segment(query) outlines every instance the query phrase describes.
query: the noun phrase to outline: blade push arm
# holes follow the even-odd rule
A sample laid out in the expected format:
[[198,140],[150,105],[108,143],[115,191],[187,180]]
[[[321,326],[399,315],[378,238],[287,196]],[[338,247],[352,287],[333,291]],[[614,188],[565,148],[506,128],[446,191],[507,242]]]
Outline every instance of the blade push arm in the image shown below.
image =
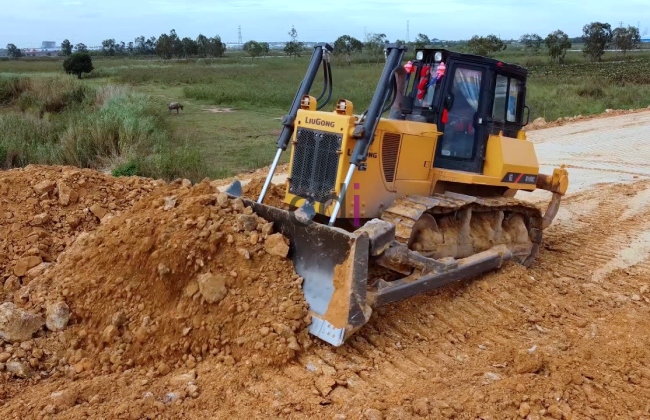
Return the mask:
[[357,126],[354,131],[353,135],[357,140],[350,162],[350,166],[340,192],[340,196],[336,203],[328,224],[332,227],[336,219],[354,171],[356,167],[363,165],[367,158],[369,149],[375,134],[376,128],[383,111],[385,103],[391,92],[394,81],[395,72],[402,60],[403,56],[407,49],[405,46],[389,45],[387,48],[388,54],[386,63],[367,112],[365,119],[362,124]]
[[[314,49],[307,72],[294,97],[289,113],[284,116],[282,123],[283,127],[277,142],[277,151],[266,180],[257,202],[262,203],[267,190],[271,182],[282,152],[286,150],[292,135],[294,128],[294,124],[302,97],[308,94],[311,89],[312,85],[317,74],[325,53],[324,48],[330,53],[334,50],[329,44],[318,44]],[[326,80],[331,80],[331,75],[326,75]]]
[[392,90],[394,75],[396,70],[400,64],[407,47],[394,44],[387,47],[388,53],[387,61],[384,68],[368,110],[365,120],[362,125],[357,126],[353,134],[357,141],[351,160],[352,165],[358,166],[367,159],[368,152],[374,136],[376,128],[382,113],[385,102]]

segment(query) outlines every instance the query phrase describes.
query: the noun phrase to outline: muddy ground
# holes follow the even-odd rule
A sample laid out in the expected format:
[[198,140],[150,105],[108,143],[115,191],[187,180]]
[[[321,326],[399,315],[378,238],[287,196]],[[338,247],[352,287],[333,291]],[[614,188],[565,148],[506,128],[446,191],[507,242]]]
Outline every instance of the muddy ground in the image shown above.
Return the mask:
[[[0,340],[0,418],[263,418],[384,419],[419,418],[496,419],[597,419],[650,418],[650,206],[650,178],[647,165],[650,150],[642,146],[649,133],[650,113],[637,113],[537,130],[530,135],[539,148],[542,167],[566,162],[573,184],[554,225],[547,230],[543,248],[530,270],[509,264],[500,271],[379,309],[360,333],[336,349],[305,333],[310,320],[300,290],[301,281],[286,258],[286,240],[237,202],[218,193],[222,183],[166,183],[140,178],[114,178],[87,170],[36,166],[0,173],[0,322],[10,326]],[[255,198],[260,182],[255,179],[245,191]],[[545,200],[545,194],[532,194],[530,200]]]

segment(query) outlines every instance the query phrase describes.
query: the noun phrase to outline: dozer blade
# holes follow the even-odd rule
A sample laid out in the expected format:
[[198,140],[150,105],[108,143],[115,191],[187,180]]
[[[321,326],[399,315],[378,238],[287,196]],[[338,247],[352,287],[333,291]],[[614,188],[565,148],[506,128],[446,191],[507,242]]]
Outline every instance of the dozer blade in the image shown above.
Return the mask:
[[295,213],[251,201],[240,197],[246,206],[251,206],[257,215],[274,223],[274,231],[281,233],[290,240],[289,256],[294,264],[295,271],[304,279],[303,292],[312,313],[312,322],[310,326],[310,333],[335,346],[341,345],[347,338],[368,321],[371,310],[366,304],[366,290],[369,256],[369,239],[367,233],[351,233],[342,229],[312,222],[303,222],[298,220]]
[[[409,249],[395,240],[395,226],[375,218],[353,233],[339,228],[313,222],[304,223],[296,219],[295,213],[241,198],[246,206],[251,206],[257,215],[274,223],[274,230],[281,233],[290,240],[289,256],[297,273],[303,277],[303,293],[309,305],[312,318],[310,333],[335,346],[340,346],[369,320],[373,308],[400,300],[444,286],[450,283],[476,276],[497,268],[513,257],[513,252],[504,246],[497,246],[489,250],[461,259],[448,258],[441,260],[425,257]],[[401,279],[388,282],[378,278],[369,286],[369,265],[387,267],[406,266],[410,273]]]
[[[240,196],[244,204],[251,207],[257,215],[273,223],[274,231],[282,234],[290,240],[289,257],[292,261],[296,272],[303,278],[303,290],[312,318],[309,333],[335,346],[340,346],[369,320],[373,309],[380,306],[403,300],[458,281],[469,279],[501,267],[504,262],[517,259],[531,252],[529,246],[520,249],[516,246],[496,245],[484,251],[461,258],[445,257],[441,258],[429,257],[408,248],[406,244],[400,243],[395,224],[379,219],[373,219],[354,232],[348,231],[309,220],[309,212],[304,212],[306,216],[303,220],[298,219],[301,212],[293,212],[258,203]],[[388,276],[381,274],[381,269],[388,269],[392,274]]]

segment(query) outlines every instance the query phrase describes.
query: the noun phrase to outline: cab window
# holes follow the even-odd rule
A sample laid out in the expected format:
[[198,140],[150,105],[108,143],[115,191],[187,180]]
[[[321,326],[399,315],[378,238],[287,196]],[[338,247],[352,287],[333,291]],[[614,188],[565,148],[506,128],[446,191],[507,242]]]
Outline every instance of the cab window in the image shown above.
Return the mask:
[[510,79],[509,84],[509,91],[507,107],[506,112],[506,120],[509,122],[515,122],[517,121],[516,117],[518,106],[517,102],[519,98],[520,90],[520,81],[516,79]]
[[519,108],[519,102],[522,91],[522,81],[518,79],[501,75],[497,75],[492,116],[496,121],[512,122],[516,123],[518,120],[517,112]]
[[497,120],[503,120],[504,118],[506,106],[506,95],[508,83],[508,78],[498,74],[496,82],[495,92],[492,117]]

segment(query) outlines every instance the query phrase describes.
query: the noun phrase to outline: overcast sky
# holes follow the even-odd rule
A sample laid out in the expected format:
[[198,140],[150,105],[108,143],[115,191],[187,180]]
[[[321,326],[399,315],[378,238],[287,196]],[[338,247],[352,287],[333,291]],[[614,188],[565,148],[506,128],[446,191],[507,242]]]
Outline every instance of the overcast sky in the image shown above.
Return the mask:
[[439,39],[467,39],[474,35],[496,34],[504,38],[516,38],[528,32],[544,35],[560,28],[571,36],[579,36],[583,25],[593,21],[609,22],[614,28],[621,22],[635,26],[640,23],[642,36],[650,24],[649,0],[585,1],[571,0],[445,0],[416,2],[379,0],[329,0],[325,1],[307,0],[114,0],[110,1],[88,0],[21,0],[2,7],[2,22],[0,26],[0,47],[12,42],[20,48],[40,47],[42,41],[56,41],[57,45],[67,37],[74,45],[81,42],[89,46],[101,45],[103,39],[111,38],[128,43],[140,35],[157,37],[174,29],[180,37],[196,38],[199,33],[209,36],[220,35],[223,42],[237,42],[239,24],[244,42],[251,39],[262,41],[286,41],[293,24],[301,41],[332,41],[341,35],[347,34],[364,40],[364,33],[385,33],[390,41],[406,39],[409,20],[411,41],[420,33]]

